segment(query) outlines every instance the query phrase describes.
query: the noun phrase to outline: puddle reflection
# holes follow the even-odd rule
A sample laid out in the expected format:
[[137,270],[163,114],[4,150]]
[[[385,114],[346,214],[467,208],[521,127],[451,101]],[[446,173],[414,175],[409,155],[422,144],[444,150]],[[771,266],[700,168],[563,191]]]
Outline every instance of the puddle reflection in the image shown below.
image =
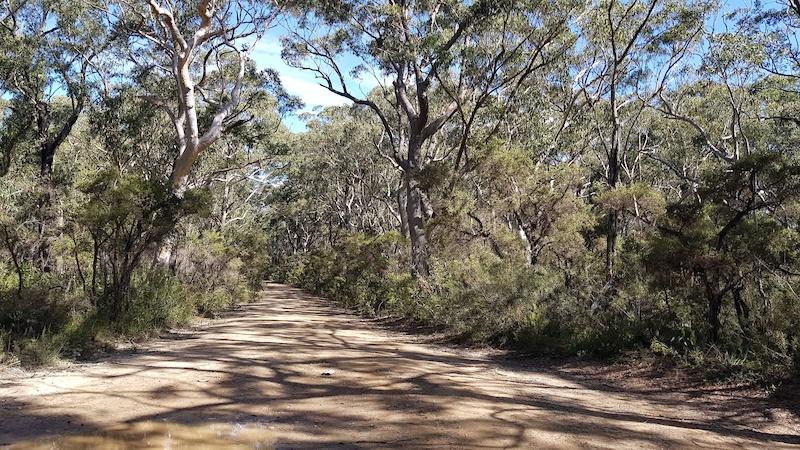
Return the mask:
[[275,433],[262,424],[209,424],[201,426],[189,426],[166,422],[142,422],[131,424],[125,424],[112,427],[90,434],[65,436],[18,443],[9,448],[16,450],[26,450],[61,449],[66,450],[93,449],[114,450],[139,449],[275,449]]

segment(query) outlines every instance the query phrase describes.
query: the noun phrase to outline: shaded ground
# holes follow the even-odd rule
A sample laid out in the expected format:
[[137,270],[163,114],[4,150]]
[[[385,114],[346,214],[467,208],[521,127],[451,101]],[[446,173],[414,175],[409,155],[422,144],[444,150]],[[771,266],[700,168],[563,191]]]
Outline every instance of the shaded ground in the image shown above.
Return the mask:
[[175,423],[193,428],[252,426],[274,433],[273,445],[280,449],[320,448],[353,449],[398,448],[551,448],[555,449],[620,448],[790,448],[800,445],[800,420],[796,412],[734,390],[657,387],[628,382],[623,374],[592,374],[597,368],[511,359],[492,353],[441,348],[419,337],[385,329],[372,322],[345,313],[297,289],[271,284],[260,303],[250,304],[193,332],[173,333],[134,351],[120,352],[103,361],[32,374],[10,370],[0,373],[0,446],[53,435],[84,433],[119,424]]

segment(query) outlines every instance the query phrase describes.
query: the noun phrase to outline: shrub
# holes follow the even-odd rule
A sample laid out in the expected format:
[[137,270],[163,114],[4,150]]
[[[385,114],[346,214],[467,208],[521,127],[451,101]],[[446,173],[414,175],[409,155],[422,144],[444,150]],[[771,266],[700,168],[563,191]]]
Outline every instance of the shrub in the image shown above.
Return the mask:
[[190,323],[195,313],[194,305],[187,300],[184,287],[176,277],[165,275],[161,270],[154,270],[139,274],[133,280],[130,293],[130,308],[120,317],[117,327],[118,332],[127,335],[149,334],[168,326],[184,325]]
[[17,340],[13,343],[13,352],[22,364],[32,366],[46,366],[53,365],[60,361],[61,353],[64,348],[65,344],[64,336],[51,333],[45,330],[39,337],[29,339],[25,338]]

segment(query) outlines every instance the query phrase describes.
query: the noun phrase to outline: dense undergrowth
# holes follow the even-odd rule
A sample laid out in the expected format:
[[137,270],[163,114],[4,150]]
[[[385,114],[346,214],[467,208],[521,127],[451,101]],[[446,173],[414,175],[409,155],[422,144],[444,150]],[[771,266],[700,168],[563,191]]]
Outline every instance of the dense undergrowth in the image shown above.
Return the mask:
[[114,349],[119,343],[150,338],[166,328],[192,325],[198,316],[212,317],[236,304],[253,300],[260,289],[261,279],[248,276],[242,261],[220,235],[213,233],[191,236],[181,245],[174,269],[169,269],[150,264],[136,270],[123,300],[125,305],[118,313],[113,310],[113,291],[100,289],[94,295],[71,283],[67,276],[40,272],[26,267],[22,286],[33,286],[18,291],[17,273],[9,266],[0,266],[0,340],[0,364],[33,366],[54,364],[64,359],[89,359]]
[[144,339],[167,327],[187,326],[199,315],[212,316],[236,303],[253,299],[265,276],[303,288],[366,314],[397,316],[436,328],[460,343],[501,346],[532,355],[558,357],[581,356],[622,359],[655,357],[697,371],[710,379],[736,379],[776,387],[781,379],[796,376],[800,358],[792,328],[794,310],[788,307],[780,318],[787,328],[759,336],[756,330],[740,330],[734,308],[724,309],[722,317],[726,332],[715,343],[708,339],[702,302],[692,304],[651,289],[634,271],[620,271],[613,292],[600,264],[591,265],[591,258],[568,273],[550,268],[520,265],[518,261],[501,260],[489,252],[474,252],[464,259],[436,258],[430,278],[414,280],[405,269],[409,251],[398,232],[374,236],[350,234],[335,245],[303,254],[269,256],[255,250],[265,244],[246,241],[249,236],[238,236],[246,245],[236,246],[217,233],[193,234],[182,243],[172,270],[146,264],[134,273],[121,315],[114,319],[109,292],[92,296],[63,276],[28,269],[24,271],[23,290],[19,292],[17,272],[7,265],[0,267],[0,339],[3,365],[48,365],[65,358],[85,359],[110,350],[121,341]]
[[722,310],[723,332],[717,341],[711,341],[702,301],[665,297],[664,291],[654,290],[640,272],[621,270],[610,288],[601,263],[593,264],[591,254],[578,268],[566,274],[552,269],[521,265],[516,261],[501,260],[487,251],[461,259],[436,258],[431,277],[416,281],[404,269],[409,254],[398,233],[390,233],[380,236],[350,235],[339,244],[305,254],[299,254],[274,261],[270,274],[273,279],[293,284],[368,314],[398,316],[436,328],[460,343],[501,346],[537,356],[566,357],[581,356],[620,360],[657,358],[715,380],[735,380],[775,387],[784,379],[796,376],[800,357],[791,315],[798,312],[790,307],[781,319],[787,327],[760,335],[756,329],[740,329],[733,306]]

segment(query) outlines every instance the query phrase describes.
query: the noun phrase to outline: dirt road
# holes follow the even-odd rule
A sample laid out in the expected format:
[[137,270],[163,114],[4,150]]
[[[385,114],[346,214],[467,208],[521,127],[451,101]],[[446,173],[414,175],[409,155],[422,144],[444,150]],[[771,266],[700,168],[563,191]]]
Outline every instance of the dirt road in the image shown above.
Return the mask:
[[348,314],[301,291],[280,285],[269,285],[261,302],[247,305],[193,332],[172,333],[135,351],[120,352],[105,360],[31,374],[13,370],[0,373],[0,446],[48,436],[90,432],[118,424],[181,424],[200,436],[206,431],[235,438],[238,430],[266,430],[275,449],[320,448],[355,449],[398,448],[443,449],[534,448],[538,449],[757,448],[790,448],[800,446],[800,422],[795,412],[769,406],[764,400],[744,400],[726,391],[622,390],[561,370],[559,366],[521,360],[507,360],[497,355],[438,347],[419,337],[385,329],[375,323]]

